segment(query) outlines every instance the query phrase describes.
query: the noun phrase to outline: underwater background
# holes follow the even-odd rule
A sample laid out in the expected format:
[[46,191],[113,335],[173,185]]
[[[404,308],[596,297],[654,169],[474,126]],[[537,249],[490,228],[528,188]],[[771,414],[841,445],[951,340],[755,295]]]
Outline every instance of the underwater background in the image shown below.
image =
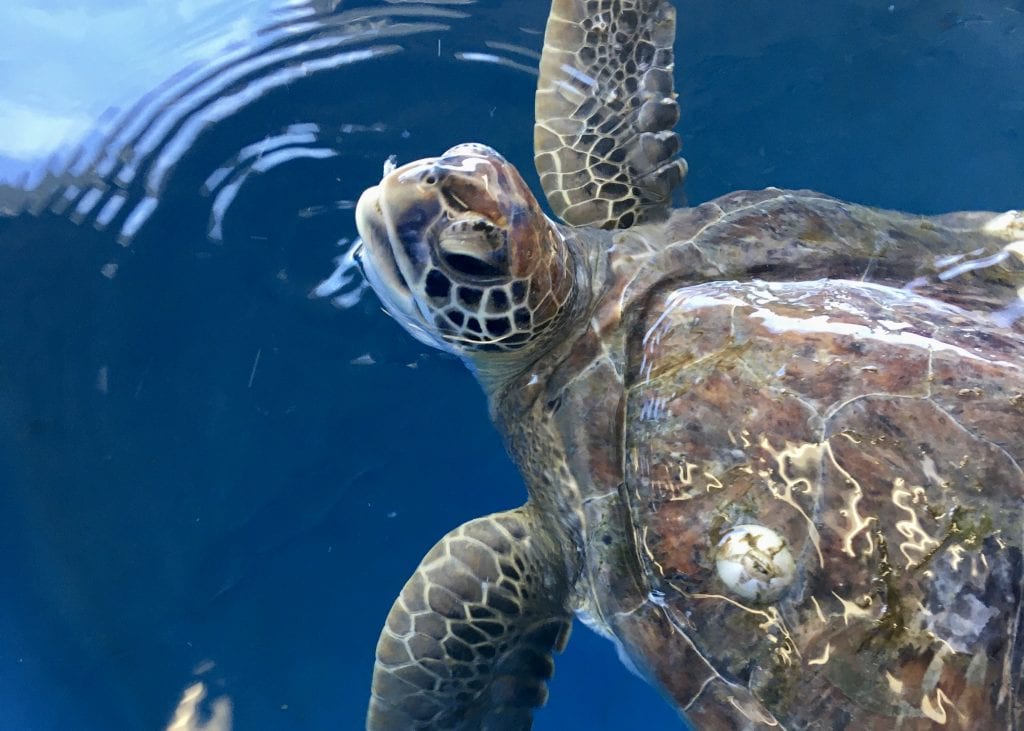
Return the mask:
[[[395,595],[433,541],[464,520],[520,504],[526,493],[488,420],[484,398],[461,362],[420,345],[385,316],[350,264],[354,202],[392,154],[403,163],[465,141],[486,142],[509,157],[538,191],[531,155],[534,76],[548,4],[545,0],[450,0],[435,3],[255,0],[9,0],[0,14],[0,730],[361,729],[377,633]],[[922,213],[1024,207],[1024,2],[1017,0],[846,1],[842,2],[679,0],[676,69],[690,203],[698,203],[737,188],[806,187],[861,203]],[[675,729],[681,722],[657,694],[618,663],[612,645],[577,626],[534,729]]]

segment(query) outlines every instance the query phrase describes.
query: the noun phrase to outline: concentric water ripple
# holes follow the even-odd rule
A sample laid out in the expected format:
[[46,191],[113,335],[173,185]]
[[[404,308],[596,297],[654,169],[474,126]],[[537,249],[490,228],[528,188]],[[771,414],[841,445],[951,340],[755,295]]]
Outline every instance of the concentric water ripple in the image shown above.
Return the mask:
[[[49,212],[65,216],[76,223],[114,232],[120,245],[129,246],[160,206],[163,192],[176,165],[206,131],[277,89],[313,75],[403,52],[414,37],[443,35],[469,15],[453,6],[469,5],[474,0],[441,0],[431,3],[406,3],[395,0],[387,6],[340,10],[337,2],[290,3],[276,9],[271,20],[211,62],[187,65],[121,113],[112,116],[65,158],[52,160],[37,181],[23,179],[18,186],[0,185],[0,212],[10,215]],[[326,135],[314,121],[299,121],[259,139],[249,140],[208,177],[201,191],[212,198],[208,236],[214,241],[223,241],[223,218],[243,185],[253,177],[296,159],[324,159],[336,156],[338,135],[388,131],[387,125],[344,125]],[[496,53],[455,50],[451,55],[460,60],[502,64],[529,73],[536,73],[537,51],[500,42],[486,42]],[[324,206],[311,205],[298,213],[315,216]],[[352,203],[340,200],[334,209],[349,208]]]

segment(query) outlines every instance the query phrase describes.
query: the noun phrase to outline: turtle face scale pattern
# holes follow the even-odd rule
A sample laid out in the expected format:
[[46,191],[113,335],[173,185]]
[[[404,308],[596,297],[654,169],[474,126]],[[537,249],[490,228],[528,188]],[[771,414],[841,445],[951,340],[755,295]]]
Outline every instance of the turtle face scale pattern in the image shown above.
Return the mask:
[[739,191],[695,207],[669,210],[670,195],[687,171],[674,130],[679,111],[672,88],[675,12],[668,0],[552,0],[536,96],[535,161],[546,197],[566,225],[546,218],[517,171],[494,150],[474,143],[392,170],[360,199],[356,212],[366,276],[391,314],[420,341],[464,357],[488,394],[491,415],[523,477],[530,496],[523,506],[465,523],[441,538],[400,592],[377,646],[367,731],[529,731],[574,615],[615,643],[624,662],[654,684],[701,731],[800,729],[907,731],[1024,729],[1024,216],[1017,212],[917,216],[867,208],[809,191]]
[[516,170],[497,153],[484,145],[462,144],[436,158],[414,162],[391,171],[378,186],[365,191],[355,212],[365,247],[364,270],[393,316],[424,342],[456,352],[513,351],[555,324],[571,293],[569,251],[555,230],[551,227]]

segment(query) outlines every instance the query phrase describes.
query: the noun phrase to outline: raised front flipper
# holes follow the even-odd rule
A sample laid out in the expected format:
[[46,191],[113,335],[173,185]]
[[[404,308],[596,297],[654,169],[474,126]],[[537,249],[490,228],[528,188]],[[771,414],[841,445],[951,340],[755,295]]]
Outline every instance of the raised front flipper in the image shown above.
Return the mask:
[[543,189],[555,213],[571,225],[592,225],[607,228],[625,228],[639,222],[665,217],[671,205],[671,191],[686,177],[686,161],[679,157],[680,142],[673,130],[680,116],[672,80],[675,11],[669,2],[654,0],[554,0],[547,26],[536,97],[535,161]]
[[526,731],[532,727],[532,710],[544,704],[548,695],[545,682],[553,673],[552,652],[563,650],[570,630],[565,571],[559,550],[535,524],[527,507],[470,521],[448,534],[427,554],[393,606],[378,642],[366,731]]

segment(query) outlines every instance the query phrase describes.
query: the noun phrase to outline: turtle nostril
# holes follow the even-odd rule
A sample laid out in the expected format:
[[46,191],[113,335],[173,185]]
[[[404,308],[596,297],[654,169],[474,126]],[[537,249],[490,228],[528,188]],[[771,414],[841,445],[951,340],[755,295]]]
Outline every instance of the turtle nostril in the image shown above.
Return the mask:
[[439,169],[436,164],[432,164],[423,169],[418,180],[422,185],[429,186],[435,186],[441,183],[444,178],[444,171]]

